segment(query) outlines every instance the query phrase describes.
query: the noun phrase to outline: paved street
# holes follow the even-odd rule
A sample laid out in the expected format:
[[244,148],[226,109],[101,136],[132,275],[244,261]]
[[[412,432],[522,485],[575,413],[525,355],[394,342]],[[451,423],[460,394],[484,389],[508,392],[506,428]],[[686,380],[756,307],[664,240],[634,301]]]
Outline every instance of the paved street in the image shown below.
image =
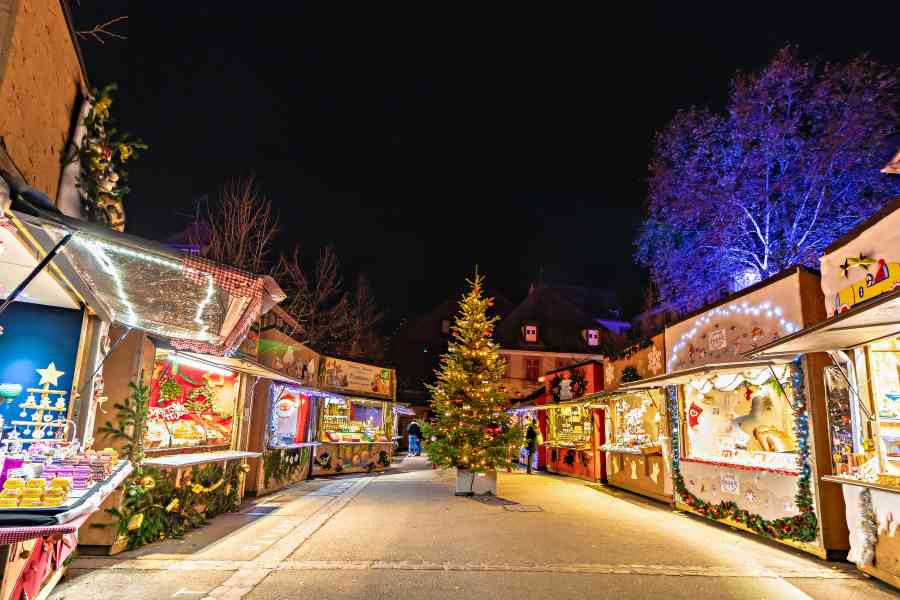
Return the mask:
[[778,599],[829,598],[878,600],[898,597],[890,588],[860,575],[847,564],[827,563],[673,511],[667,507],[617,490],[590,488],[582,481],[546,475],[503,474],[500,482],[502,499],[479,500],[452,496],[451,474],[431,470],[423,458],[407,458],[386,474],[309,481],[274,495],[246,502],[240,512],[218,518],[210,526],[185,537],[110,558],[80,557],[51,596],[53,600],[91,598],[163,599],[242,598],[261,600],[305,598],[459,598],[488,597],[495,599],[600,598],[727,598]]

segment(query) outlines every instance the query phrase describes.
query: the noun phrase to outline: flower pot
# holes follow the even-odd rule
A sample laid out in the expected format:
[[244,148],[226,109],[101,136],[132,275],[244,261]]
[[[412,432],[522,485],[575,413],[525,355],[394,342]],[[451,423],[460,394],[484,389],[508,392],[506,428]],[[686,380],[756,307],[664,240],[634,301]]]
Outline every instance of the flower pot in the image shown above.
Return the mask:
[[456,490],[456,495],[463,496],[491,494],[497,496],[497,472],[492,470],[481,473],[473,473],[472,471],[461,469],[457,469]]

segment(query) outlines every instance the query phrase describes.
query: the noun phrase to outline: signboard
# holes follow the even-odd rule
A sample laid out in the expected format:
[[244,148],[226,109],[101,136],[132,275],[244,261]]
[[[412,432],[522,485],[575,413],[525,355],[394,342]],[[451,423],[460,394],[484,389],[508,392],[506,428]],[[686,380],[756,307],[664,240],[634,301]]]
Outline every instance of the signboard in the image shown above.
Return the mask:
[[394,399],[394,370],[361,363],[326,357],[322,362],[320,383],[322,387],[340,392],[360,394],[389,399]]
[[761,288],[735,297],[666,328],[665,335],[665,346],[667,353],[666,369],[668,373],[715,363],[742,362],[747,352],[799,330],[803,325],[800,289],[800,274],[795,271]]
[[289,376],[306,385],[313,386],[317,384],[320,355],[309,348],[275,329],[269,329],[264,332],[258,342],[260,363],[274,370]]
[[831,250],[820,258],[821,280],[828,317],[845,312],[855,305],[900,287],[900,207],[893,211],[889,212],[873,223],[869,223],[844,244]]

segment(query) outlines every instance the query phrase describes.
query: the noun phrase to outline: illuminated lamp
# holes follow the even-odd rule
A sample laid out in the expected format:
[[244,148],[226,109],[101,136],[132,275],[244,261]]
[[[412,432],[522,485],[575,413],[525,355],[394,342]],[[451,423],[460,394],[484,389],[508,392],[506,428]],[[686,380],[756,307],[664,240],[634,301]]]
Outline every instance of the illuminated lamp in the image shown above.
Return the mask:
[[173,363],[191,367],[211,373],[226,376],[234,375],[232,371],[181,355],[177,353],[173,353],[168,356],[168,360]]

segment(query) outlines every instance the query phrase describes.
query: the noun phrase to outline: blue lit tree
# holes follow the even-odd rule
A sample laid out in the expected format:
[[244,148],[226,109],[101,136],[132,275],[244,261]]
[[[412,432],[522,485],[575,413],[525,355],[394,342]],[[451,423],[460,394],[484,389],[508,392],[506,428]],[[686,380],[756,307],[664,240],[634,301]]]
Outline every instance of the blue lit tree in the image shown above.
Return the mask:
[[897,120],[897,74],[864,56],[842,65],[819,65],[802,61],[793,48],[784,48],[761,72],[736,76],[727,110],[721,114],[698,108],[678,112],[668,126],[656,136],[654,154],[649,166],[649,207],[636,243],[636,260],[648,267],[659,299],[687,310],[797,264],[816,266],[824,247],[875,211],[900,190],[900,178],[879,173],[896,148]]

